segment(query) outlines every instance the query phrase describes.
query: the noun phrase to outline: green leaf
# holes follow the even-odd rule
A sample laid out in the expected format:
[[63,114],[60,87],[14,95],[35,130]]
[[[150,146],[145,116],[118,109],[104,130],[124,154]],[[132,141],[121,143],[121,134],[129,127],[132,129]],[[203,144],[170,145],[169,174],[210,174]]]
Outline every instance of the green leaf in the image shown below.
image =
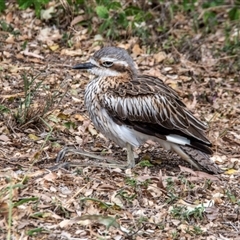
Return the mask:
[[149,160],[142,160],[139,164],[139,166],[144,167],[151,167],[154,165],[152,164],[151,164]]
[[32,236],[36,235],[37,233],[41,233],[45,230],[41,227],[39,228],[35,228],[27,231],[27,235]]
[[75,123],[70,121],[66,122],[65,121],[64,126],[68,129],[74,129],[75,127]]
[[118,25],[119,23],[122,27],[127,28],[129,23],[124,12],[120,12],[122,13],[119,13],[117,21],[118,21]]
[[18,1],[19,8],[23,10],[28,8],[29,7],[33,4],[33,1],[31,0],[18,0],[17,3]]
[[3,12],[6,8],[5,1],[4,0],[0,0],[0,12]]
[[33,6],[35,10],[36,16],[39,17],[40,17],[40,15],[42,8],[45,4],[49,3],[50,0],[18,0],[17,3],[18,1],[19,8],[23,10],[28,8],[29,7]]
[[99,29],[99,32],[102,33],[110,26],[110,19],[109,19],[105,21],[100,25]]
[[224,4],[224,0],[212,0],[208,1],[204,1],[202,5],[203,8],[209,8],[222,5]]
[[231,21],[232,20],[239,20],[240,18],[240,9],[238,7],[234,7],[229,11],[228,15]]
[[0,105],[0,113],[9,113],[10,111],[10,109],[3,105]]
[[117,2],[111,2],[108,7],[108,9],[114,10],[118,10],[118,9],[122,8],[122,7],[121,3]]
[[12,206],[16,207],[22,205],[22,204],[30,202],[39,200],[39,198],[37,197],[31,197],[33,198],[28,198],[22,199],[19,201],[13,204],[15,205]]
[[100,18],[107,19],[108,19],[109,15],[108,9],[104,6],[97,6],[95,9],[97,14]]
[[143,12],[140,8],[133,6],[129,6],[131,7],[127,7],[124,12],[125,12],[126,16],[134,16],[138,14]]

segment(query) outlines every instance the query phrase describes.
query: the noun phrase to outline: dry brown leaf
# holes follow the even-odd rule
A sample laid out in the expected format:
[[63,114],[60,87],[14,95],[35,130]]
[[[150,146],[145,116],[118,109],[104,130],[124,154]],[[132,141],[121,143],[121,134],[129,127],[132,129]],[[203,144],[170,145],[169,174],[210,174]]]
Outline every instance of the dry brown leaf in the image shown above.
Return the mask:
[[72,50],[66,49],[62,49],[61,51],[61,55],[72,56],[82,56],[82,54],[83,54],[81,49]]
[[71,27],[79,23],[80,22],[85,20],[86,18],[86,16],[84,15],[79,15],[73,19],[70,24]]
[[143,51],[140,47],[139,44],[134,44],[133,48],[132,49],[132,53],[135,57],[141,54]]
[[3,134],[1,135],[0,136],[0,141],[5,142],[6,142],[10,141],[9,137]]
[[165,52],[160,52],[158,53],[153,55],[153,59],[154,58],[156,64],[160,63],[165,60],[167,56]]
[[98,133],[94,127],[92,126],[94,125],[89,125],[88,128],[88,130],[91,134],[93,136],[97,135]]
[[83,121],[87,119],[82,115],[78,114],[75,114],[74,117],[76,120],[83,122]]
[[49,173],[43,177],[44,179],[50,182],[55,182],[55,181],[57,178],[57,174],[52,172]]

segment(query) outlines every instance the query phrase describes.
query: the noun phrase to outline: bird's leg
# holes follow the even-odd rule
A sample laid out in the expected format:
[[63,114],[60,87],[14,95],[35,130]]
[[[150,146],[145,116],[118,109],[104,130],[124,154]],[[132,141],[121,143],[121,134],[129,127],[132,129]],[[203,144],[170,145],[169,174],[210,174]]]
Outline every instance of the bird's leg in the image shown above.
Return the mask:
[[[127,148],[128,164],[120,164],[112,159],[106,156],[101,156],[91,153],[84,151],[80,149],[71,148],[67,147],[63,149],[59,152],[57,156],[56,161],[58,163],[57,167],[56,165],[52,168],[51,169],[55,170],[62,166],[62,164],[60,163],[67,153],[77,154],[89,157],[95,159],[103,160],[109,162],[107,163],[98,163],[94,164],[94,165],[102,167],[113,168],[119,168],[124,169],[135,166],[133,153],[131,145],[130,144]],[[69,165],[75,165],[84,166],[87,164],[75,163],[69,163]]]
[[80,149],[78,149],[66,147],[67,148],[62,149],[58,154],[56,160],[57,163],[61,161],[67,153],[72,152],[70,153],[77,154],[85,156],[92,158],[98,159],[101,160],[107,160],[107,159],[106,155],[105,157],[94,154],[87,152],[84,151]]
[[126,146],[127,150],[127,156],[128,168],[133,168],[135,165],[135,161],[133,148],[128,142]]

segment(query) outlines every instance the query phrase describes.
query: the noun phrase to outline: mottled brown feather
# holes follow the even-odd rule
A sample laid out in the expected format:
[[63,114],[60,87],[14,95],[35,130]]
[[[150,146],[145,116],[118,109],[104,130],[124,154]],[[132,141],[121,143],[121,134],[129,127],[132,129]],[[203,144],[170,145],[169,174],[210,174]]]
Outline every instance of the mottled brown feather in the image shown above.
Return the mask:
[[[193,116],[193,114],[189,111],[173,89],[163,83],[163,81],[156,77],[144,75],[138,75],[132,80],[125,82],[120,82],[116,83],[114,88],[108,88],[106,92],[101,97],[101,105],[108,110],[109,114],[117,123],[126,125],[140,132],[166,140],[166,135],[175,134],[186,137],[192,141],[190,146],[201,150],[209,154],[213,153],[210,148],[211,144],[205,136],[204,130],[206,129],[206,125],[201,122]],[[113,78],[108,78],[104,81],[113,81]]]

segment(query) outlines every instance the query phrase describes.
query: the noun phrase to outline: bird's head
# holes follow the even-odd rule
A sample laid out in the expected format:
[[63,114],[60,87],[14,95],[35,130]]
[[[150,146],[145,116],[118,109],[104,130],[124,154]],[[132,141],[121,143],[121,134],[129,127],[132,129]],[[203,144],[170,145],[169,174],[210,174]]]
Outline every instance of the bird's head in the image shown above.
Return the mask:
[[126,50],[122,48],[114,47],[105,47],[94,53],[94,55],[90,58],[89,62],[79,64],[73,67],[73,69],[85,69],[89,71],[91,73],[97,76],[119,76],[123,75],[127,73],[133,75],[137,74],[137,70],[133,61],[133,60]]

